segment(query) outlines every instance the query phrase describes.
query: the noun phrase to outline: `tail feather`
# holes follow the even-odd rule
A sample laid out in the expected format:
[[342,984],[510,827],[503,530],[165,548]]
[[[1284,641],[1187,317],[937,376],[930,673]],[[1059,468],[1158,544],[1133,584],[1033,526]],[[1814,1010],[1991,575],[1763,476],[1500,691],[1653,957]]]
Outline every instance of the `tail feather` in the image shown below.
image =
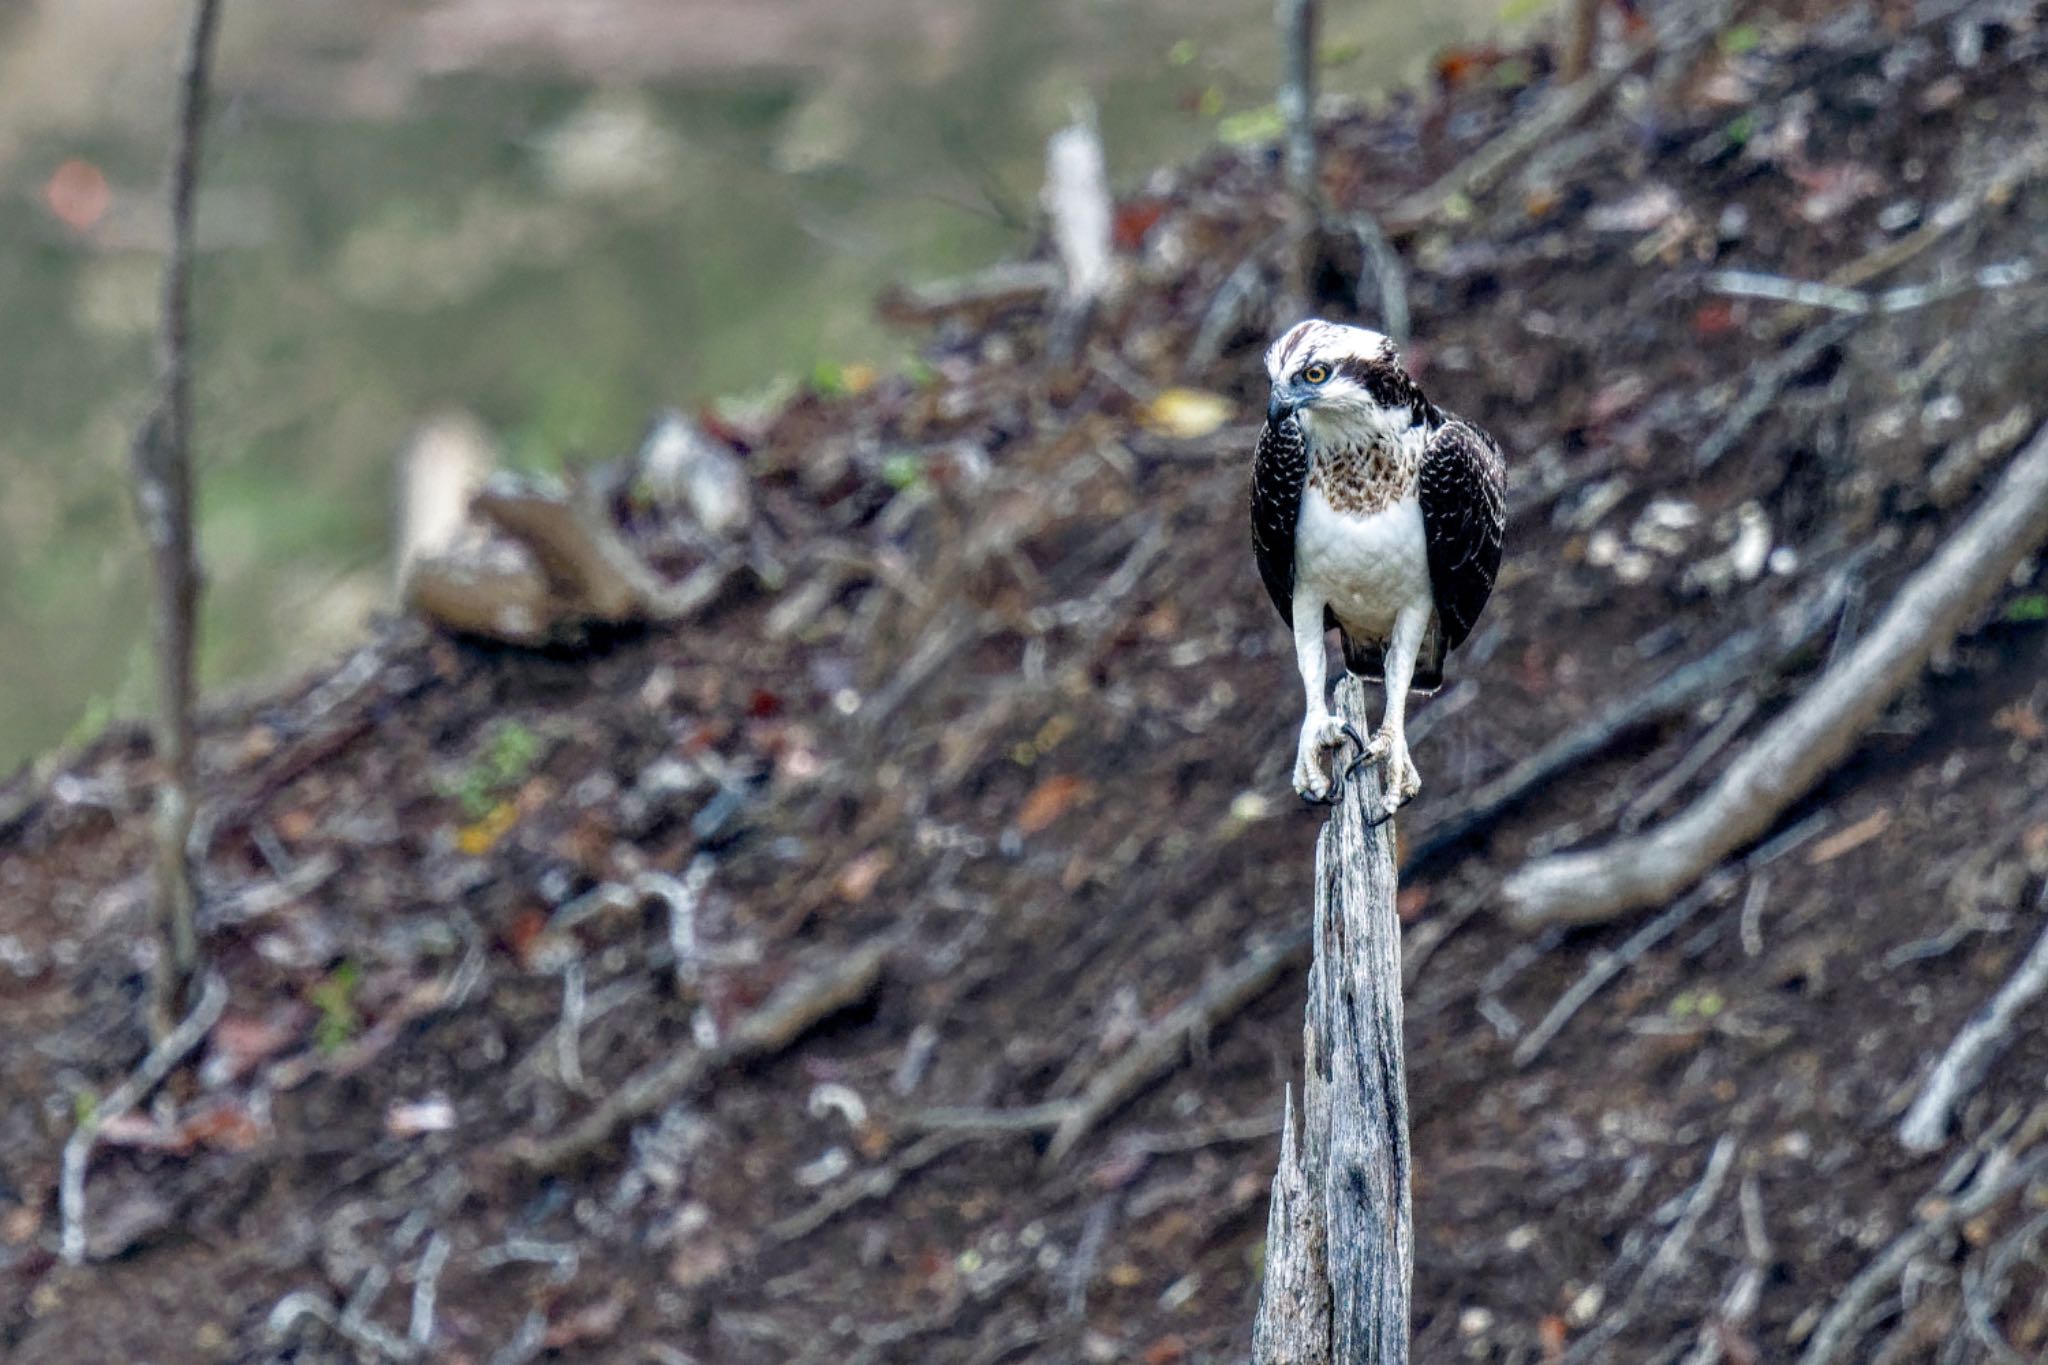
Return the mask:
[[[1411,681],[1411,694],[1428,695],[1440,688],[1444,680],[1445,645],[1437,619],[1433,613],[1423,641],[1419,650]],[[1384,682],[1384,645],[1379,642],[1354,638],[1339,628],[1345,665],[1348,672],[1374,682]]]

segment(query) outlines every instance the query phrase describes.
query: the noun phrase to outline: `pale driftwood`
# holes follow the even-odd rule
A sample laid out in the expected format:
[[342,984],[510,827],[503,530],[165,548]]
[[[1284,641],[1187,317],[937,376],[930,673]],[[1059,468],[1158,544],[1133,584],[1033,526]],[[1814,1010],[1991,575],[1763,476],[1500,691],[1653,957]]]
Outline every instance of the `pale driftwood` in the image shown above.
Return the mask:
[[715,599],[739,567],[738,552],[731,547],[715,550],[678,584],[665,581],[619,533],[596,485],[500,474],[492,477],[472,502],[471,514],[503,535],[419,559],[409,570],[404,589],[407,607],[445,630],[526,645],[541,645],[575,637],[595,626],[635,623],[673,623],[686,619]]
[[[1407,1105],[1403,1057],[1400,946],[1392,822],[1370,825],[1366,812],[1382,810],[1383,788],[1376,764],[1354,776],[1319,838],[1311,965],[1304,1035],[1305,1080],[1298,1132],[1290,1090],[1269,1220],[1264,1286],[1254,1330],[1254,1361],[1261,1365],[1383,1365],[1406,1361],[1413,1257]],[[1338,713],[1362,734],[1368,722],[1362,681],[1347,676],[1337,691]]]
[[1551,923],[1594,923],[1667,900],[1767,829],[1859,743],[1873,720],[2006,582],[2014,567],[2048,538],[2048,429],[2043,429],[2013,461],[2000,481],[1973,514],[1901,588],[1874,629],[1762,733],[1690,808],[1647,834],[1614,842],[1604,848],[1540,859],[1511,874],[1503,889],[1510,917],[1523,926]]
[[823,969],[788,982],[742,1020],[713,1047],[683,1051],[638,1071],[595,1109],[555,1137],[514,1139],[506,1148],[513,1158],[537,1170],[557,1170],[576,1164],[623,1129],[689,1093],[720,1070],[781,1051],[821,1021],[869,996],[878,984],[891,944],[886,941],[860,948]]
[[156,398],[130,446],[130,458],[138,516],[152,555],[155,584],[154,626],[159,696],[156,745],[163,771],[157,791],[155,827],[158,956],[148,1010],[151,1036],[164,1040],[198,969],[196,922],[198,890],[187,847],[196,805],[195,661],[201,581],[197,558],[191,464],[190,283],[197,185],[220,0],[197,0],[181,73],[178,136],[170,185],[170,246],[163,280]]
[[1107,179],[1106,159],[1092,106],[1078,107],[1069,125],[1050,136],[1046,150],[1046,177],[1041,197],[1061,267],[1064,293],[1070,301],[1093,300],[1112,286],[1116,271],[1112,245],[1113,205]]
[[87,1114],[67,1141],[62,1154],[59,1195],[61,1222],[60,1253],[67,1264],[78,1265],[88,1253],[85,1200],[85,1177],[92,1150],[106,1124],[127,1114],[203,1041],[223,1012],[229,995],[225,982],[216,975],[209,976],[191,1013],[161,1039],[134,1072]]
[[[2018,1013],[2048,989],[2048,930],[2043,931],[2020,965],[1988,1003],[1968,1020],[1930,1073],[1919,1094],[1897,1128],[1898,1141],[1909,1151],[1923,1153],[1935,1150],[1947,1141],[1951,1116],[1957,1102],[1971,1090],[1997,1056],[2011,1043],[2014,1022]],[[2044,890],[2040,907],[2048,911],[2048,890]]]
[[1048,216],[1051,236],[1061,265],[1063,285],[1060,300],[1049,328],[1048,353],[1054,365],[1065,365],[1078,353],[1100,300],[1114,289],[1118,273],[1113,250],[1114,205],[1108,184],[1106,159],[1093,106],[1084,104],[1077,108],[1070,124],[1052,135],[1046,146],[1046,176],[1040,200]]
[[1645,726],[1655,724],[1737,684],[1769,674],[1823,635],[1846,599],[1851,575],[1864,559],[1859,555],[1830,575],[1820,588],[1781,610],[1769,623],[1737,632],[1707,653],[1635,693],[1630,699],[1562,735],[1475,792],[1458,807],[1439,816],[1427,835],[1410,847],[1403,870],[1413,873],[1487,830],[1559,776],[1594,759]]

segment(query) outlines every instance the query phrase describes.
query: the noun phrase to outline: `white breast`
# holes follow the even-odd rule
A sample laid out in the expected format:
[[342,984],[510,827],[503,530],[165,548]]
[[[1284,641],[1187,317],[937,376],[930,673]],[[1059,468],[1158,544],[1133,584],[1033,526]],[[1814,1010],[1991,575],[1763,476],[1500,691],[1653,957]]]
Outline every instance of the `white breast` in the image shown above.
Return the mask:
[[1414,606],[1428,611],[1432,602],[1426,544],[1419,501],[1412,496],[1376,513],[1361,516],[1338,513],[1314,486],[1304,489],[1295,535],[1296,581],[1325,598],[1352,636],[1383,642],[1402,608]]

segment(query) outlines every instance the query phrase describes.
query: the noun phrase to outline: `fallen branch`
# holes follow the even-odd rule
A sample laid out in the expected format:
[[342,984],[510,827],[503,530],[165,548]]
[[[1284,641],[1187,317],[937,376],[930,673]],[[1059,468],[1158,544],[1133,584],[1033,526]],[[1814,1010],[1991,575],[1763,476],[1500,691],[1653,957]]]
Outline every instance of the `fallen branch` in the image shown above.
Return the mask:
[[[2017,187],[2048,170],[2048,140],[2037,140],[2019,154],[2005,161],[1996,173],[1939,205],[1918,228],[1882,245],[1828,274],[1823,283],[1836,289],[1855,290],[1910,261],[1976,217],[1988,205],[2005,201]],[[1810,315],[1811,305],[1796,302],[1782,311],[1765,331],[1765,339],[1776,341]]]
[[886,320],[902,325],[929,325],[956,315],[967,315],[967,320],[984,323],[1011,309],[1039,305],[1059,292],[1063,282],[1061,268],[1051,261],[1005,262],[961,277],[919,285],[897,285],[883,292],[877,309]]
[[1551,93],[1539,109],[1516,121],[1430,185],[1399,200],[1381,216],[1386,230],[1393,233],[1410,232],[1425,225],[1455,199],[1474,199],[1496,186],[1512,167],[1537,148],[1552,141],[1614,89],[1644,54],[1655,46],[1654,41],[1641,43],[1620,63],[1577,80]]
[[129,1077],[84,1117],[66,1143],[62,1154],[59,1197],[61,1222],[60,1253],[67,1264],[80,1265],[87,1255],[85,1179],[91,1152],[104,1126],[128,1113],[201,1043],[221,1016],[228,998],[228,987],[218,975],[208,975],[197,1003],[184,1020],[167,1032]]
[[517,1161],[541,1171],[555,1171],[574,1165],[632,1123],[655,1113],[703,1084],[715,1072],[784,1050],[821,1021],[869,996],[876,987],[892,944],[886,940],[862,947],[826,968],[788,982],[742,1020],[714,1046],[680,1053],[636,1072],[598,1107],[560,1134],[547,1138],[514,1138],[505,1149]]
[[503,533],[502,538],[423,557],[412,566],[405,583],[406,605],[442,629],[525,645],[541,645],[576,637],[593,626],[684,621],[722,592],[740,563],[735,548],[716,549],[682,582],[666,582],[620,534],[595,488],[501,474],[493,477],[472,502],[472,513]]
[[768,1225],[766,1235],[776,1243],[801,1240],[844,1213],[865,1202],[886,1198],[907,1178],[973,1139],[973,1134],[961,1131],[930,1132],[886,1163],[838,1185],[805,1209]]
[[1800,1359],[1799,1365],[1831,1365],[1860,1337],[1866,1314],[1879,1293],[1904,1275],[1909,1264],[1941,1238],[2040,1176],[2048,1165],[2048,1149],[2038,1145],[2017,1158],[2005,1147],[1986,1155],[1970,1185],[1952,1199],[1936,1195],[1923,1202],[1920,1220],[1892,1241],[1881,1254],[1854,1277],[1821,1320]]
[[1861,320],[1854,314],[1832,318],[1815,326],[1779,356],[1754,370],[1746,390],[1731,404],[1719,425],[1695,449],[1692,460],[1695,471],[1710,470],[1739,444],[1760,419],[1775,405],[1787,386],[1810,369],[1823,352],[1847,338]]
[[1309,945],[1309,934],[1300,930],[1255,949],[1171,1013],[1091,1079],[1059,1120],[1044,1157],[1047,1166],[1056,1165],[1105,1117],[1173,1069],[1184,1055],[1188,1038],[1204,1035],[1234,1016],[1273,985],[1283,972],[1299,962]]
[[[1914,1153],[1931,1152],[1946,1142],[1951,1115],[1959,1099],[1972,1089],[1998,1055],[2013,1041],[2012,1032],[2017,1014],[2048,989],[2048,930],[2044,930],[2014,973],[1985,1006],[1970,1018],[1938,1061],[1896,1131],[1900,1144]],[[2044,888],[2040,903],[2048,911],[2048,888]]]
[[1560,996],[1542,1020],[1519,1041],[1511,1058],[1518,1069],[1530,1066],[1577,1012],[1606,986],[1677,931],[1703,907],[1716,900],[1734,884],[1733,876],[1708,880],[1677,901],[1613,952],[1597,954],[1584,974]]
[[1413,874],[1497,824],[1502,818],[1563,774],[1598,757],[1630,735],[1742,682],[1774,671],[1826,631],[1846,595],[1848,582],[1862,559],[1860,555],[1833,573],[1819,589],[1780,611],[1769,623],[1737,632],[1700,658],[1686,663],[1626,701],[1561,736],[1474,793],[1460,806],[1442,816],[1405,857],[1403,872]]
[[2006,581],[2013,568],[2048,536],[2048,430],[2043,430],[2014,460],[1997,486],[1931,559],[1902,585],[1882,618],[1844,659],[1770,724],[1689,809],[1648,834],[1616,841],[1603,849],[1548,857],[1526,865],[1509,877],[1503,889],[1512,919],[1524,926],[1556,922],[1595,923],[1670,898],[1735,850],[1758,837],[1859,743],[1870,724]]
[[[1407,1360],[1413,1255],[1408,1112],[1403,1064],[1400,944],[1392,823],[1368,824],[1366,809],[1379,810],[1383,794],[1377,765],[1355,774],[1318,841],[1311,963],[1304,1031],[1304,1094],[1298,1131],[1290,1087],[1284,1104],[1282,1145],[1269,1214],[1265,1276],[1252,1340],[1255,1365],[1396,1365]],[[1357,728],[1366,724],[1363,684],[1347,677],[1336,691],[1339,715]]]
[[1746,270],[1718,270],[1707,273],[1705,287],[1728,296],[1766,299],[1861,316],[1911,311],[1973,291],[1993,291],[2031,283],[2036,273],[2030,261],[2022,259],[1980,267],[1958,280],[1897,287],[1877,293]]

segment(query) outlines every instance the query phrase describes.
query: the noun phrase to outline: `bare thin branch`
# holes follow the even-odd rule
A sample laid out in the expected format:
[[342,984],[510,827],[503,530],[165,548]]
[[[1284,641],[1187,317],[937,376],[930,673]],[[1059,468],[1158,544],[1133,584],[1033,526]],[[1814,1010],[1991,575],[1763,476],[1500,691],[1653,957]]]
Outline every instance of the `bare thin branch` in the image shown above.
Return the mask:
[[195,661],[201,583],[196,551],[190,447],[191,428],[190,289],[198,179],[220,0],[197,0],[181,75],[177,141],[170,183],[170,245],[163,282],[156,399],[131,444],[130,455],[138,517],[150,548],[155,578],[154,624],[159,696],[156,739],[162,772],[155,816],[158,961],[148,1011],[152,1035],[164,1039],[198,968],[196,921],[198,894],[187,848],[195,808]]

